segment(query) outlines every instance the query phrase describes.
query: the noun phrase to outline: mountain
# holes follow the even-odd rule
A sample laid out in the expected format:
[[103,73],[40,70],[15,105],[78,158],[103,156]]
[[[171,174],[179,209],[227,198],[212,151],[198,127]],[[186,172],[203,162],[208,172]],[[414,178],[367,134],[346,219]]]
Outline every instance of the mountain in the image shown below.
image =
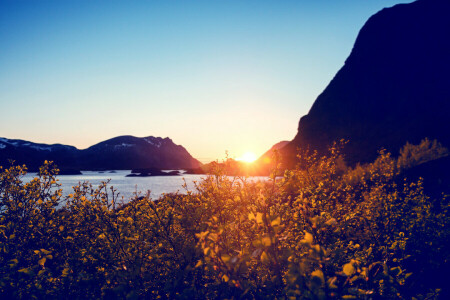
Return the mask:
[[269,150],[259,157],[255,163],[255,167],[259,168],[258,169],[257,174],[268,174],[270,171],[274,166],[273,157],[275,149],[276,150],[281,152],[281,149],[288,145],[291,142],[287,141],[281,141],[272,146]]
[[16,164],[24,164],[32,171],[37,171],[45,160],[49,160],[57,162],[64,162],[64,168],[72,169],[77,167],[77,155],[79,151],[78,149],[72,146],[57,144],[51,144],[53,145],[35,143],[23,140],[0,138],[0,166],[9,166],[9,160],[14,160]]
[[201,164],[189,154],[185,148],[179,145],[174,144],[170,138],[150,137],[139,138],[132,136],[120,136],[99,143],[81,151],[80,155],[81,169],[129,169],[148,168],[171,169],[182,169],[199,167]]
[[192,157],[183,146],[174,144],[172,140],[168,138],[152,137],[152,136],[141,138],[130,136],[120,136],[101,142],[86,149],[80,150],[72,146],[57,144],[52,145],[32,143],[28,141],[0,138],[0,165],[5,166],[9,166],[9,160],[14,160],[16,164],[26,164],[30,171],[37,171],[45,160],[50,160],[55,162],[60,169],[97,170],[129,169],[144,168],[175,169],[194,168],[198,167],[202,164]]
[[323,151],[336,140],[345,139],[349,141],[344,151],[348,163],[366,162],[375,158],[377,151],[383,147],[395,154],[407,141],[416,144],[425,137],[436,139],[446,147],[450,147],[450,37],[450,0],[419,0],[409,4],[400,4],[390,8],[385,8],[371,17],[360,31],[350,55],[343,66],[312,106],[308,114],[300,119],[297,136],[281,151],[288,167],[294,165],[296,148],[309,148]]

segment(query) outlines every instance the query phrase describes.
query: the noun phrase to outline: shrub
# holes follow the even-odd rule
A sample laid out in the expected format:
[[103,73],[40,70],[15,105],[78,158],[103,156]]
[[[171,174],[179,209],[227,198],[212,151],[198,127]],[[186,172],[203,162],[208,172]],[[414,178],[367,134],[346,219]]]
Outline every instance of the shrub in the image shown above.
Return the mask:
[[444,147],[436,140],[431,141],[426,138],[417,145],[413,145],[408,142],[400,151],[400,154],[398,160],[398,169],[407,169],[420,164],[436,159],[447,156],[449,154],[448,149]]
[[[334,145],[323,158],[316,153],[301,153],[299,166],[280,177],[274,175],[266,182],[252,182],[244,177],[229,177],[220,169],[197,184],[196,189],[185,194],[169,194],[153,202],[148,195],[138,194],[126,204],[120,201],[115,190],[105,182],[96,188],[86,182],[74,187],[73,194],[63,197],[55,177],[58,171],[48,162],[41,169],[40,176],[27,183],[22,182],[26,167],[14,166],[0,171],[0,293],[9,298],[214,298],[288,298],[311,299],[340,298],[430,298],[446,292],[437,280],[423,280],[423,275],[430,279],[445,277],[445,264],[449,256],[449,224],[448,199],[445,195],[431,207],[431,199],[424,194],[422,181],[411,182],[401,179],[399,161],[383,150],[374,163],[349,169],[343,166],[340,146]],[[429,146],[416,148],[410,145],[407,151],[417,157],[429,152]]]

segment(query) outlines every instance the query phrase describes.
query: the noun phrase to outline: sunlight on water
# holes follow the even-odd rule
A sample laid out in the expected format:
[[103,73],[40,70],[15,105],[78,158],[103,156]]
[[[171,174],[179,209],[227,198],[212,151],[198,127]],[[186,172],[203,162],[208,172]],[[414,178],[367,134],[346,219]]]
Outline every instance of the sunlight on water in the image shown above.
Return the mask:
[[[137,192],[145,195],[147,191],[151,192],[151,198],[156,199],[165,193],[186,193],[186,189],[182,188],[185,182],[188,190],[195,191],[195,182],[199,182],[208,175],[183,174],[179,176],[161,176],[139,177],[125,177],[132,172],[129,170],[120,170],[118,171],[107,171],[103,172],[93,171],[83,171],[81,175],[63,175],[57,176],[58,183],[60,184],[63,191],[63,195],[65,196],[73,192],[73,187],[85,181],[90,182],[95,188],[103,181],[110,180],[109,185],[114,187],[120,193],[118,197],[123,196],[125,201],[129,199]],[[29,173],[24,177],[24,181],[28,181],[37,176],[37,173]],[[253,177],[254,180],[263,180],[267,177]]]

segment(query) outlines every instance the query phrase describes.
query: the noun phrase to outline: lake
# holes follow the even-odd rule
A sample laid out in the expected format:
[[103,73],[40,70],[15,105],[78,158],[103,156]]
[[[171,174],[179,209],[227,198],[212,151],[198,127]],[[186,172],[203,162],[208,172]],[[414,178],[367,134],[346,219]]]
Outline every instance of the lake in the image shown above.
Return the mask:
[[[152,199],[158,199],[162,194],[176,192],[187,193],[182,184],[186,183],[188,190],[195,190],[195,182],[199,182],[208,175],[183,174],[179,176],[161,176],[139,177],[126,177],[132,170],[119,170],[117,171],[107,171],[103,172],[93,171],[82,171],[82,175],[61,175],[57,176],[58,183],[60,184],[63,191],[63,195],[65,196],[73,192],[73,186],[77,185],[81,182],[88,181],[96,188],[102,181],[110,180],[109,185],[115,188],[125,200],[130,199],[136,191],[145,195],[149,189]],[[29,173],[24,176],[24,181],[28,181],[37,176],[37,173]],[[268,177],[252,177],[251,180],[266,180]]]

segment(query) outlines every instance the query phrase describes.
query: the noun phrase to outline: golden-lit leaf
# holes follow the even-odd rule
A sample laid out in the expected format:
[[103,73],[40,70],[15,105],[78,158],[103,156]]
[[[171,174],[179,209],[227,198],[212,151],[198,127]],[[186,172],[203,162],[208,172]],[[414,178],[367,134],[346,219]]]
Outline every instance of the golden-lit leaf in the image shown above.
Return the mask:
[[203,265],[203,261],[202,260],[198,260],[197,265],[196,263],[195,268],[197,268]]
[[261,213],[257,213],[256,218],[256,222],[259,224],[263,223],[263,214]]
[[308,244],[312,244],[313,242],[313,235],[308,232],[305,231],[304,240],[303,238],[302,243]]
[[350,276],[354,274],[356,270],[355,269],[353,265],[353,263],[348,263],[343,266],[343,270],[344,274],[347,274],[345,275]]
[[325,224],[331,226],[336,225],[337,223],[336,219],[334,218],[332,218],[328,220]]
[[32,273],[32,271],[28,268],[23,268],[19,270],[18,271],[18,272],[23,273],[28,275]]
[[225,263],[227,263],[231,258],[229,255],[225,254],[221,256],[222,261]]
[[262,245],[267,247],[271,245],[271,238],[267,236],[263,237],[261,241]]
[[222,281],[227,282],[229,281],[229,277],[228,276],[224,274],[222,277]]
[[256,239],[252,241],[252,245],[255,247],[259,247],[262,246],[261,240],[257,239]]
[[281,218],[279,217],[278,217],[272,221],[271,224],[273,226],[279,226],[281,222]]
[[264,263],[269,263],[270,259],[269,261],[269,256],[267,255],[265,251],[263,253],[262,251],[261,258],[261,262]]
[[38,264],[42,266],[44,266],[44,265],[46,261],[46,257],[44,257],[38,261]]

